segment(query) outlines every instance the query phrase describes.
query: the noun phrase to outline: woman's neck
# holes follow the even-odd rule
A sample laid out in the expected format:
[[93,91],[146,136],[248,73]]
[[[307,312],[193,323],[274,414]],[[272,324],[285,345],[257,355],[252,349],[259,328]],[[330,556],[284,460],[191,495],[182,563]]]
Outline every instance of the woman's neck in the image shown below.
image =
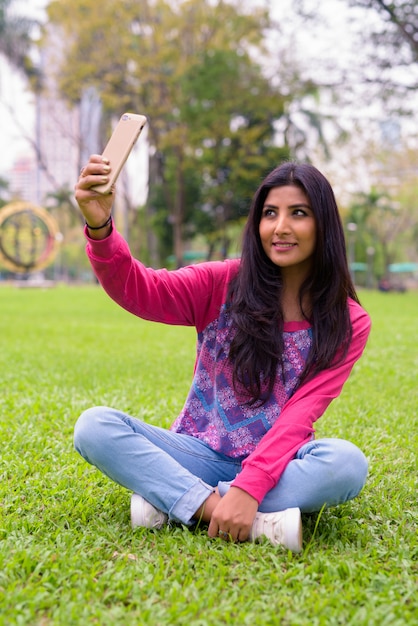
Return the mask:
[[281,304],[284,322],[299,321],[305,320],[311,314],[311,305],[309,295],[305,294],[302,299],[302,306],[299,298],[300,288],[303,282],[302,280],[284,280],[283,283],[281,298]]

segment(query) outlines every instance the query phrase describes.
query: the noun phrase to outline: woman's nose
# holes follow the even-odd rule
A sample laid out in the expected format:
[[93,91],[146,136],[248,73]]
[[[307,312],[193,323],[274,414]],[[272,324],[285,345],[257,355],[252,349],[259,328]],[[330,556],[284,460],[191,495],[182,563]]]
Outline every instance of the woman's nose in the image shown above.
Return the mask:
[[275,224],[274,229],[275,234],[283,234],[289,232],[289,222],[286,216],[283,215],[279,215],[276,220]]

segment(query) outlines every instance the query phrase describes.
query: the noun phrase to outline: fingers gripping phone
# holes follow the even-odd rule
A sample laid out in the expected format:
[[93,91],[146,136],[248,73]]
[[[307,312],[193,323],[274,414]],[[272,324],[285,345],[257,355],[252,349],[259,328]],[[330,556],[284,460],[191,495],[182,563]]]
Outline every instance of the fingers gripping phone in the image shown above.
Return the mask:
[[146,123],[147,120],[145,116],[137,114],[125,113],[121,117],[110,138],[103,152],[102,156],[109,160],[111,169],[108,182],[103,184],[96,185],[91,188],[102,194],[106,194],[110,193],[112,185],[114,184],[134,145]]

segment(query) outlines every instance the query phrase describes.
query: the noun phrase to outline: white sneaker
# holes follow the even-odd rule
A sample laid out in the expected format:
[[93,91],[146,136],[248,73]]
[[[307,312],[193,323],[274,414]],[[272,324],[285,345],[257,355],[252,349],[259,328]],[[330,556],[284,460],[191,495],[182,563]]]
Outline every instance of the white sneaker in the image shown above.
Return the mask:
[[132,528],[139,527],[143,527],[153,529],[161,529],[168,521],[168,515],[159,510],[141,496],[135,493],[133,493],[131,497],[131,503],[130,507],[131,515],[131,522]]
[[274,545],[280,544],[294,552],[300,552],[302,549],[302,531],[301,516],[299,508],[290,508],[283,511],[268,513],[257,512],[250,534],[250,540],[255,541],[264,536]]

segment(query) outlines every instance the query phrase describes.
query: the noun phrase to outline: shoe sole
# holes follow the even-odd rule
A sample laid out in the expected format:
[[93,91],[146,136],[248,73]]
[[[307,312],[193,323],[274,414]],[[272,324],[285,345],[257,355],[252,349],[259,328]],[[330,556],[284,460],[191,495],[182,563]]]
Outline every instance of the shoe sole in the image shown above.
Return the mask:
[[131,497],[130,507],[131,527],[133,528],[142,527],[144,520],[143,499],[134,493]]
[[301,552],[302,548],[302,526],[300,508],[290,508],[285,511],[285,524],[286,528],[285,535],[285,541],[284,545],[293,552]]

